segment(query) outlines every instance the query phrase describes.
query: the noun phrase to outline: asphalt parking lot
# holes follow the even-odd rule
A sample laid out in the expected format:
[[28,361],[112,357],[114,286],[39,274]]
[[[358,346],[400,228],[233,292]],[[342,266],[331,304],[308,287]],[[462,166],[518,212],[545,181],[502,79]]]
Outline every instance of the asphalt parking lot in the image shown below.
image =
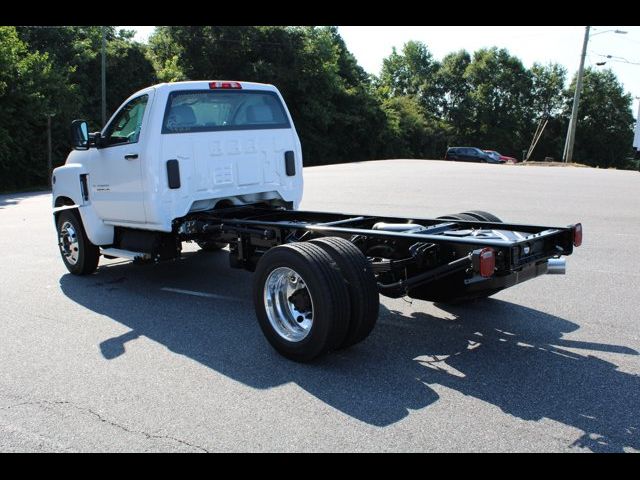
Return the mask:
[[583,222],[585,241],[568,259],[567,274],[540,277],[502,292],[487,301],[446,309],[428,302],[382,299],[380,321],[371,336],[358,346],[303,366],[278,356],[260,333],[250,301],[252,274],[228,268],[227,252],[205,253],[189,244],[181,261],[139,267],[118,260],[102,261],[97,274],[79,279],[67,273],[59,256],[51,214],[50,193],[0,195],[0,429],[0,451],[551,451],[640,452],[640,205],[640,173],[598,169],[506,166],[432,161],[398,160],[307,168],[302,209],[428,217],[474,209],[487,210],[510,222],[555,225]]

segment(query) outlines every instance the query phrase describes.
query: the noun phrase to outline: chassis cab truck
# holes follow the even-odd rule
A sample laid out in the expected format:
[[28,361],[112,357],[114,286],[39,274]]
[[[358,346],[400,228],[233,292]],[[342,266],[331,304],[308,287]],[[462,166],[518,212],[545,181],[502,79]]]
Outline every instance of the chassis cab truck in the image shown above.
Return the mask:
[[179,258],[183,241],[195,242],[206,252],[228,247],[230,266],[254,271],[253,298],[258,322],[266,338],[279,353],[295,361],[309,361],[332,350],[346,348],[365,339],[376,325],[380,294],[392,297],[406,296],[440,302],[458,302],[485,297],[544,273],[565,273],[565,256],[582,243],[582,225],[555,227],[504,223],[493,214],[478,210],[446,215],[436,218],[402,218],[298,210],[303,188],[301,145],[290,114],[279,91],[273,85],[231,81],[193,81],[154,85],[135,93],[123,103],[100,132],[89,133],[86,121],[77,120],[72,123],[73,148],[64,165],[53,171],[53,211],[62,261],[73,275],[87,275],[96,272],[100,257],[129,259],[138,262],[155,262]]

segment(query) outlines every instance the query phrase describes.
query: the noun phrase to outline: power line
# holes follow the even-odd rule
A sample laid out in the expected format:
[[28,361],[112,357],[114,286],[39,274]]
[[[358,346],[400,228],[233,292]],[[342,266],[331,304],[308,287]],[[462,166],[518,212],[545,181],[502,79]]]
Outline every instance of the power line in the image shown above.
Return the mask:
[[632,38],[626,37],[622,37],[623,40],[633,43],[638,44],[640,44],[640,41],[637,40]]
[[589,52],[597,56],[605,58],[612,61],[612,62],[625,63],[633,65],[640,65],[640,62],[634,62],[627,59],[623,57],[611,55],[609,54],[606,55],[593,52]]

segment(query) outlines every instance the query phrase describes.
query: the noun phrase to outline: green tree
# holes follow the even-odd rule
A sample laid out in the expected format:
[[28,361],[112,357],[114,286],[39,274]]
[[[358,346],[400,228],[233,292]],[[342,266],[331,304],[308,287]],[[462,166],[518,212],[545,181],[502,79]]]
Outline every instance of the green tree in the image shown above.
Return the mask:
[[[634,120],[631,108],[632,98],[630,94],[625,92],[623,87],[615,75],[611,70],[598,71],[588,67],[584,72],[583,87],[577,120],[574,154],[574,161],[594,166],[623,168],[627,166],[627,160],[631,155]],[[565,118],[569,119],[576,79],[574,78],[569,89],[565,93]],[[566,134],[566,123],[564,131]]]
[[393,97],[385,100],[383,105],[387,116],[390,135],[390,146],[393,157],[410,158],[437,158],[443,154],[447,145],[448,128],[443,122],[428,118],[425,114],[422,106],[415,96],[406,95]]
[[[447,145],[464,144],[496,149],[515,156],[528,147],[540,118],[550,119],[533,157],[560,156],[564,142],[575,82],[565,91],[566,71],[558,64],[534,64],[530,70],[503,48],[480,49],[472,55],[463,50],[446,55],[439,64],[423,43],[411,41],[385,59],[379,78],[369,77],[349,52],[336,27],[226,26],[158,27],[147,45],[133,41],[133,32],[106,27],[107,51],[107,109],[109,115],[132,93],[155,82],[194,79],[236,79],[276,84],[285,97],[299,132],[307,165],[396,157],[439,158]],[[0,27],[0,188],[7,189],[46,184],[46,114],[55,114],[52,121],[54,167],[68,155],[68,125],[73,118],[86,118],[94,130],[101,127],[100,57],[102,26],[76,26],[68,27]],[[611,71],[586,70],[576,137],[575,158],[585,163],[605,167],[624,167],[631,150],[632,127],[631,100]]]
[[73,88],[66,87],[69,71],[56,67],[47,53],[30,52],[25,44],[19,37],[15,27],[0,27],[0,188],[5,189],[21,188],[33,185],[46,185],[48,176],[46,135],[47,113],[57,113],[58,101],[66,105],[73,100]]
[[531,90],[533,115],[538,118],[544,118],[557,115],[562,112],[564,100],[563,93],[566,81],[566,69],[562,66],[556,63],[551,63],[544,65],[535,62],[531,68],[532,84]]
[[[18,27],[16,31],[25,48],[21,55],[48,58],[52,75],[57,75],[58,79],[48,80],[38,85],[37,92],[48,102],[48,107],[40,112],[45,126],[44,113],[55,113],[52,122],[53,158],[54,166],[62,164],[69,151],[69,123],[76,118],[87,119],[92,129],[96,130],[102,128],[101,111],[101,49],[102,27],[92,26],[74,26],[70,27]],[[117,31],[114,27],[105,27],[107,43],[107,115],[111,115],[126,98],[139,89],[156,83],[156,76],[152,63],[147,57],[147,46],[133,41],[133,32],[122,30]],[[40,126],[38,133],[46,141],[46,134]],[[40,151],[46,156],[46,146]]]
[[29,52],[26,44],[19,38],[15,27],[0,26],[0,189],[12,189],[46,184],[48,176],[46,138],[47,113],[55,113],[59,111],[59,102],[64,106],[69,104],[73,97],[73,88],[68,85],[69,70],[56,67],[47,53]]
[[153,66],[159,81],[164,82],[173,82],[185,80],[187,77],[182,68],[181,59],[183,52],[179,44],[172,39],[172,31],[167,27],[161,26],[156,28],[153,34],[149,39],[149,55],[152,61]]
[[532,133],[531,103],[532,81],[531,74],[517,57],[511,56],[507,50],[494,48],[477,50],[465,73],[471,85],[469,116],[473,123],[472,127],[474,131],[467,134],[467,141],[480,147],[494,149],[513,155],[528,147]]
[[415,41],[409,41],[403,47],[400,54],[394,47],[390,56],[384,59],[379,80],[380,93],[387,98],[408,95],[415,96],[421,104],[426,114],[433,116],[437,115],[439,91],[437,85],[437,73],[440,67],[424,43]]
[[[75,105],[75,114],[88,120],[94,128],[101,128],[101,52],[102,26],[73,26],[71,27],[21,27],[17,30],[21,38],[27,45],[30,51],[47,53],[55,65],[71,71],[69,81],[78,90]],[[111,25],[105,28],[107,44],[106,53],[107,93],[107,114],[111,115],[127,97],[139,89],[156,83],[157,79],[153,65],[147,57],[147,46],[133,41],[133,31],[117,30]]]
[[467,136],[471,134],[473,124],[471,115],[472,107],[472,100],[470,94],[472,87],[467,71],[471,61],[471,57],[465,49],[448,54],[444,57],[437,75],[437,83],[440,94],[440,104],[441,118],[450,127],[449,144],[465,143]]
[[[126,98],[141,89],[157,83],[157,78],[154,67],[148,56],[148,47],[138,42],[133,41],[133,33],[121,30],[107,43],[106,56],[107,88],[107,115],[113,114]],[[92,99],[97,97],[94,92],[99,93],[99,89],[94,88],[99,84],[91,84]],[[92,103],[93,112],[97,109],[98,103]],[[97,60],[101,60],[99,54]]]
[[[544,65],[535,62],[531,68],[532,82],[532,89],[531,118],[540,124],[548,122],[532,154],[531,159],[543,159],[547,157],[558,158],[564,145],[562,131],[563,121],[561,117],[564,105],[564,92],[566,81],[566,69],[558,64],[551,63]],[[535,131],[535,127],[531,132],[531,142]]]

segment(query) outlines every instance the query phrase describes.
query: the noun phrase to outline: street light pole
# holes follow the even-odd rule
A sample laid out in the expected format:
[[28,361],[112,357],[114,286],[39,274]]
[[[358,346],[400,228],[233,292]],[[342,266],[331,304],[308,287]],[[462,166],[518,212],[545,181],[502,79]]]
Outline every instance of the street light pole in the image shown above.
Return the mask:
[[[565,163],[571,162],[572,160],[577,122],[577,117],[582,86],[585,59],[586,57],[587,47],[590,35],[590,26],[586,26],[580,63],[577,77],[571,116],[563,154],[563,159]],[[627,34],[627,31],[616,29],[614,30],[608,30],[597,32],[591,36],[594,36],[610,32],[617,34]]]
[[[634,137],[633,146],[636,152],[635,157],[638,161],[637,167],[640,172],[640,103],[639,101],[638,111],[638,115],[636,119],[636,123]],[[640,100],[640,96],[636,96],[635,99]]]
[[52,168],[53,170],[52,163],[52,146],[51,123],[51,119],[56,113],[46,113],[47,119],[47,127],[48,149],[48,157],[47,161],[48,171],[48,183],[49,187],[52,187]]
[[573,151],[575,138],[576,124],[580,97],[582,86],[584,68],[584,64],[586,56],[588,42],[589,38],[590,26],[586,26],[581,57],[576,84],[571,116],[565,145],[564,158],[564,162],[568,163],[572,161]]
[[102,111],[102,126],[104,126],[106,122],[106,37],[105,26],[102,26],[102,42],[101,65],[101,73],[102,103],[101,107]]

